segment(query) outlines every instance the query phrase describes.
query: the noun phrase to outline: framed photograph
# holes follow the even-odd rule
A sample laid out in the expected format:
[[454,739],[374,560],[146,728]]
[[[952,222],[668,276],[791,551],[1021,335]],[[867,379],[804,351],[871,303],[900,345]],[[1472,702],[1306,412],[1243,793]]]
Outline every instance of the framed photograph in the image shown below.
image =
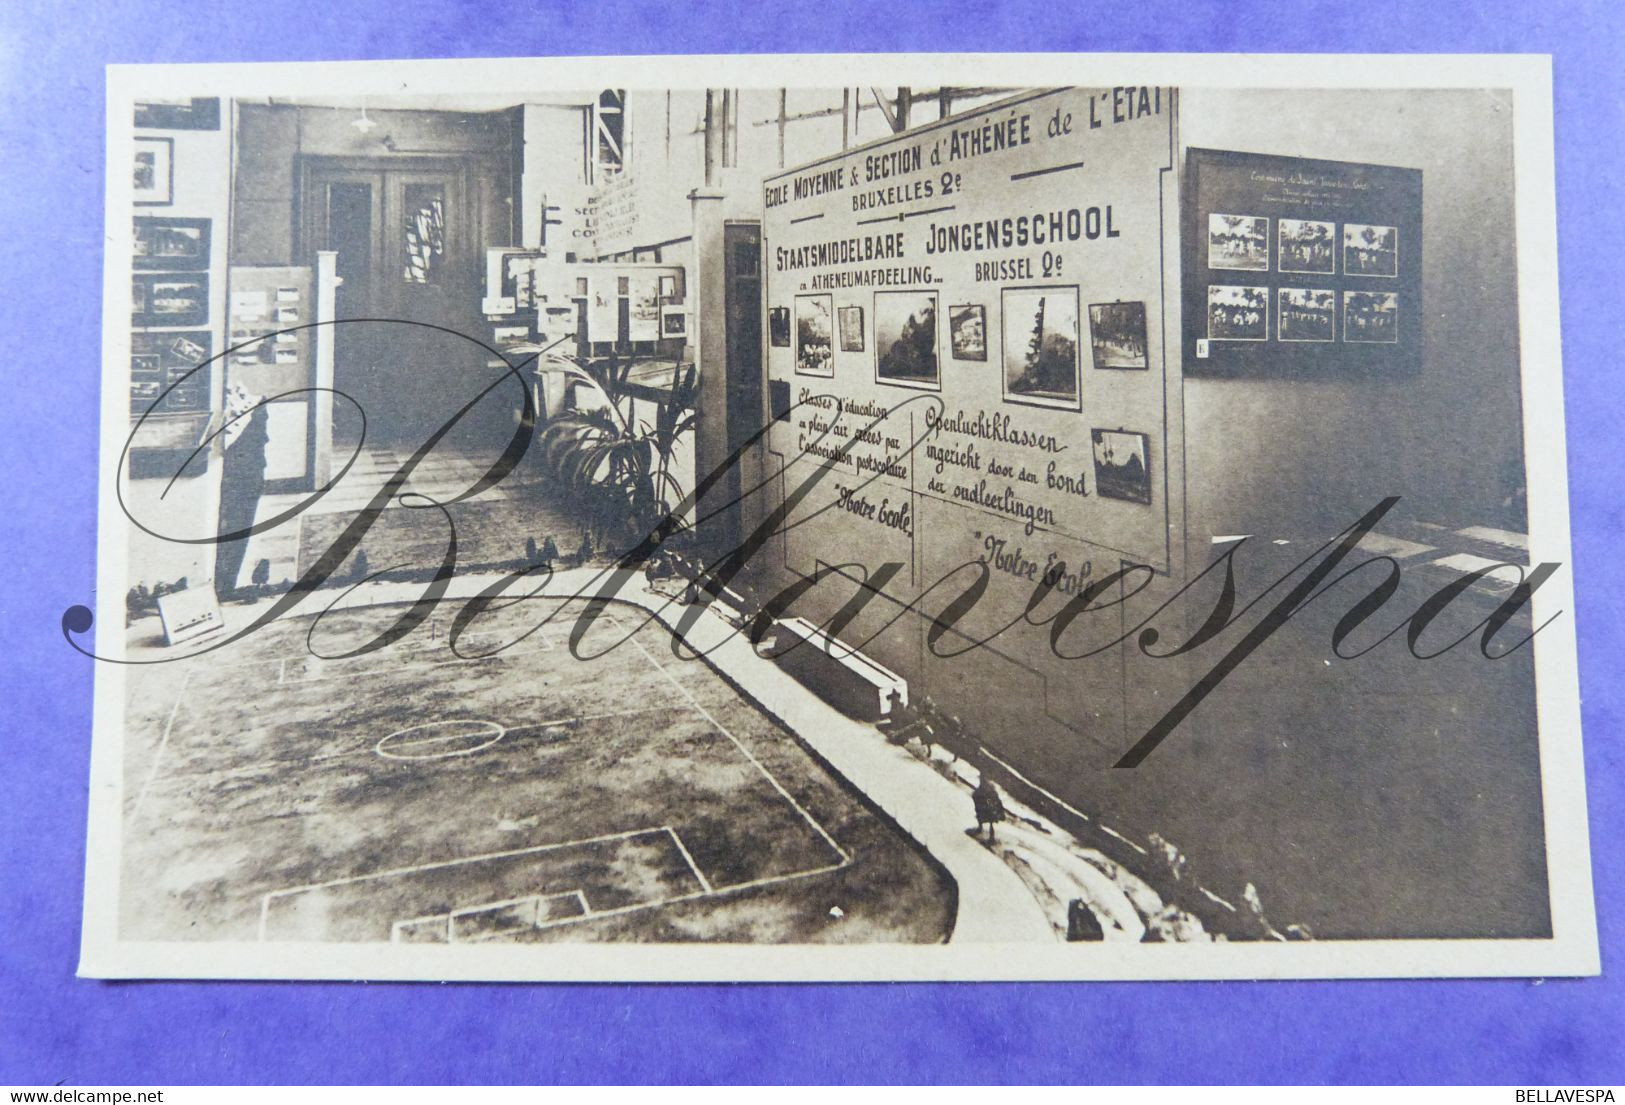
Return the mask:
[[1335,224],[1327,221],[1281,218],[1277,224],[1278,246],[1278,270],[1283,273],[1332,274],[1335,269],[1336,249]]
[[[1397,166],[1190,147],[1182,193],[1182,354],[1186,376],[1225,377],[1268,376],[1295,381],[1373,373],[1389,378],[1415,375],[1423,369],[1423,327],[1408,324],[1404,340],[1397,338],[1398,302],[1403,302],[1409,319],[1423,318],[1423,171]],[[1349,298],[1361,291],[1392,291],[1397,301]],[[1260,264],[1254,246],[1267,244],[1268,265]]]
[[669,301],[677,298],[677,285],[675,275],[661,275],[659,279],[659,295],[661,299]]
[[1348,276],[1364,276],[1394,278],[1399,274],[1399,254],[1398,231],[1397,227],[1354,223],[1347,223],[1343,231],[1344,274]]
[[208,321],[209,290],[208,273],[174,274],[161,273],[135,273],[132,277],[132,325],[141,328],[152,327],[205,325]]
[[666,311],[662,316],[662,337],[681,337],[686,336],[686,314],[680,310]]
[[154,216],[136,216],[134,222],[133,268],[139,270],[182,271],[207,270],[210,258],[211,220],[206,218],[185,218]]
[[134,126],[138,128],[182,130],[218,130],[220,126],[220,99],[212,97],[206,98],[172,99],[139,101],[134,105]]
[[838,307],[838,319],[841,350],[848,352],[859,352],[865,349],[864,315],[862,306],[853,306]]
[[1227,269],[1251,271],[1269,271],[1268,242],[1269,218],[1258,216],[1212,213],[1208,219],[1208,267],[1214,269]]
[[1012,402],[1077,410],[1081,407],[1079,351],[1080,327],[1079,294],[1076,286],[1005,289],[1002,294],[1003,324],[1003,370],[1004,398]]
[[986,337],[986,310],[983,304],[968,304],[949,307],[950,348],[953,358],[962,360],[983,361],[987,360]]
[[824,377],[833,377],[833,311],[832,296],[827,294],[795,296],[796,326],[796,374]]
[[790,312],[788,307],[771,307],[769,313],[769,335],[770,345],[774,347],[790,347]]
[[1399,298],[1396,292],[1345,291],[1343,295],[1344,305],[1344,342],[1383,344],[1397,343],[1399,326],[1398,311]]
[[937,293],[933,291],[890,291],[875,293],[874,324],[876,339],[876,379],[878,383],[931,390],[940,390],[940,369],[937,338]]
[[1089,305],[1089,320],[1093,365],[1095,369],[1148,370],[1148,346],[1146,309],[1143,301]]
[[1278,337],[1282,342],[1330,342],[1335,340],[1336,305],[1337,295],[1333,290],[1315,289],[1281,288],[1278,293]]
[[[132,414],[191,413],[208,409],[210,369],[208,365],[212,348],[212,336],[208,330],[191,331],[154,331],[132,334],[131,339],[131,394]],[[162,396],[160,409],[152,410],[152,403]]]
[[173,203],[173,139],[160,137],[136,137],[134,151],[133,178],[134,203],[138,206],[165,206]]
[[1149,505],[1152,501],[1149,441],[1147,434],[1122,430],[1091,429],[1091,434],[1097,494],[1101,497]]
[[1267,341],[1269,333],[1269,288],[1260,286],[1209,285],[1207,301],[1207,338],[1216,341]]

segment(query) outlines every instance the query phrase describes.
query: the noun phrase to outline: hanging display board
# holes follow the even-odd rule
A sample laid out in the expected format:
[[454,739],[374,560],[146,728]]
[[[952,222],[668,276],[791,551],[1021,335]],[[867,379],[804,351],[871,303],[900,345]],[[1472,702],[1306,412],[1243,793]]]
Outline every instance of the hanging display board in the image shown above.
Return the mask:
[[1128,87],[1062,90],[1020,97],[771,177],[764,182],[766,364],[772,392],[790,399],[789,419],[773,423],[769,449],[790,491],[807,479],[813,465],[833,468],[796,511],[785,539],[787,567],[805,574],[819,562],[843,563],[859,548],[867,561],[906,563],[912,581],[924,587],[954,565],[980,559],[1028,594],[1042,572],[1064,572],[1063,591],[1130,560],[1167,572],[1171,556],[1169,497],[1169,379],[1164,347],[1164,182],[1172,182],[1173,90]]
[[1363,371],[1396,374],[1418,371],[1421,363],[1422,172],[1414,169],[1191,148],[1188,153],[1183,232],[1184,266],[1185,371],[1193,375],[1275,374],[1294,377]]

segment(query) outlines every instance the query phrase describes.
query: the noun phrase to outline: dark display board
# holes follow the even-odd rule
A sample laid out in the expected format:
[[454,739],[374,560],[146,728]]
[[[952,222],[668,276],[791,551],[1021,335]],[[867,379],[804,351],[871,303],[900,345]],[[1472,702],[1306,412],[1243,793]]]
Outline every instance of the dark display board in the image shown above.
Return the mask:
[[1188,150],[1183,215],[1184,371],[1211,376],[1268,375],[1298,377],[1357,372],[1404,374],[1420,370],[1422,346],[1422,171],[1414,169],[1193,148]]

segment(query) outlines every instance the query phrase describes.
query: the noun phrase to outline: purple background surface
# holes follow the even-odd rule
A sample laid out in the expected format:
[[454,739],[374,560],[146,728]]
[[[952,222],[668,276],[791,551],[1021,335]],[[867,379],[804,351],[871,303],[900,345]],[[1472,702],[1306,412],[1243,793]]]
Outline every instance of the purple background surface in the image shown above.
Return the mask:
[[[1610,1],[1532,5],[1523,0],[1227,2],[1096,4],[823,0],[789,6],[504,3],[469,0],[419,9],[400,0],[57,4],[12,0],[0,9],[0,148],[5,154],[0,315],[5,329],[0,464],[9,513],[0,529],[13,583],[0,591],[4,766],[0,780],[0,1083],[164,1083],[681,1081],[1378,1082],[1625,1083],[1625,985],[1617,969],[1625,947],[1625,871],[1612,850],[1625,825],[1619,670],[1625,649],[1621,575],[1609,545],[1625,519],[1620,350],[1625,12]],[[104,72],[106,63],[711,52],[988,50],[1535,52],[1554,54],[1565,379],[1589,802],[1605,974],[1601,979],[1524,981],[794,986],[577,986],[349,984],[109,983],[76,980],[93,673],[57,630],[66,606],[93,601],[103,188]]]

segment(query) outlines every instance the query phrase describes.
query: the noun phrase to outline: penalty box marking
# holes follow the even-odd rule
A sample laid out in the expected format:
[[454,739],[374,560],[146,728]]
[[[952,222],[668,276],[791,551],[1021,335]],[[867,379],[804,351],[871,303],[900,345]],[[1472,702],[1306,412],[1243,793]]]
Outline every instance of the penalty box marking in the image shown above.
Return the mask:
[[749,751],[739,739],[696,699],[690,690],[678,681],[670,672],[634,635],[631,639],[653,667],[684,697],[695,711],[726,737],[800,816],[806,823],[812,827],[842,862],[836,866],[843,866],[851,858],[824,827],[798,802],[767,768]]

